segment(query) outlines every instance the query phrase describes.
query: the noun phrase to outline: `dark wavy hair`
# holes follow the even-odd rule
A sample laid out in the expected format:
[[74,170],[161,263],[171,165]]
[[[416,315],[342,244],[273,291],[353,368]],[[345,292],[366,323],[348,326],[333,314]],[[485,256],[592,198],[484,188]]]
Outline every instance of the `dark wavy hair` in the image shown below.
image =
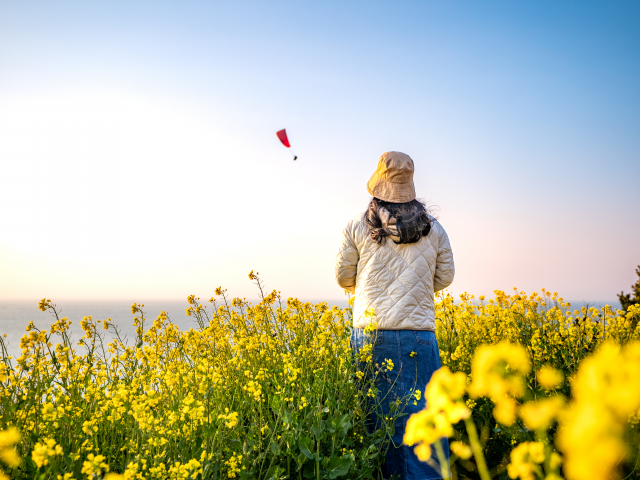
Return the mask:
[[396,225],[400,239],[397,244],[415,243],[430,232],[431,227],[431,223],[434,219],[429,213],[425,204],[417,199],[404,203],[397,203],[387,202],[374,197],[371,201],[365,214],[365,222],[369,229],[371,236],[376,243],[383,244],[390,233],[382,223],[379,212],[381,207],[387,210],[396,220]]

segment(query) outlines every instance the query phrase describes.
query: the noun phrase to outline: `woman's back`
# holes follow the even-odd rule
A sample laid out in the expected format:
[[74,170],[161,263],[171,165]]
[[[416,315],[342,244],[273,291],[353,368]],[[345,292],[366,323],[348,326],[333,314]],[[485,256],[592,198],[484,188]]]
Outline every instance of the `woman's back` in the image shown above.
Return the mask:
[[389,330],[435,330],[434,293],[446,287],[453,281],[454,273],[453,257],[447,234],[439,223],[432,216],[430,232],[416,242],[400,244],[388,239],[379,244],[372,237],[363,214],[349,222],[343,233],[342,244],[336,259],[336,278],[339,285],[355,294],[354,315],[354,328],[364,328],[370,321],[365,316],[366,311],[373,308],[378,322],[378,328]]

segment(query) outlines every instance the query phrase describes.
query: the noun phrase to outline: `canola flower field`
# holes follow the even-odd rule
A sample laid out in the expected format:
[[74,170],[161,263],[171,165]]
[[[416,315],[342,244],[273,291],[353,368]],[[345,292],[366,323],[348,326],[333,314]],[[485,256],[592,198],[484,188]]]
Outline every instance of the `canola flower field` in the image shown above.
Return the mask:
[[[22,356],[10,358],[3,342],[0,366],[0,478],[35,479],[381,479],[381,467],[393,428],[406,402],[423,402],[425,409],[409,418],[405,440],[426,463],[443,454],[438,438],[452,437],[450,470],[444,461],[443,476],[456,478],[571,479],[639,478],[640,368],[640,307],[632,306],[627,312],[592,308],[573,309],[556,294],[497,293],[493,299],[439,295],[436,328],[443,366],[425,389],[420,387],[408,398],[396,401],[391,414],[382,417],[376,376],[403,368],[392,364],[374,365],[366,345],[355,359],[350,347],[350,310],[283,299],[277,291],[266,294],[256,274],[250,273],[263,299],[255,306],[243,299],[230,299],[220,287],[205,307],[196,296],[188,296],[187,314],[193,317],[198,327],[181,332],[163,311],[151,322],[140,304],[131,306],[137,334],[133,344],[125,344],[115,324],[87,316],[79,324],[85,334],[79,345],[68,340],[72,320],[59,318],[53,301],[44,298],[38,307],[54,316],[50,330],[43,332],[30,325],[21,342]],[[368,335],[375,339],[375,315]],[[105,330],[116,339],[107,342]]]

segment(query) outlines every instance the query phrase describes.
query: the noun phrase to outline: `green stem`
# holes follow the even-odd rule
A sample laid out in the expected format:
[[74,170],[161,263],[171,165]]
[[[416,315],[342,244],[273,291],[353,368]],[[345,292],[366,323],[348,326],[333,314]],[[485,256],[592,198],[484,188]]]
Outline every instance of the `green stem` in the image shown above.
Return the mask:
[[316,465],[316,476],[317,480],[320,480],[320,441],[321,443],[320,431],[321,417],[319,417],[318,426],[317,446]]
[[435,445],[436,452],[440,466],[442,478],[444,479],[452,477],[449,468],[449,464],[448,460],[445,456],[443,448],[440,439],[435,441]]
[[543,466],[546,473],[545,477],[549,476],[553,473],[550,464],[550,460],[553,450],[551,446],[547,444],[548,437],[546,430],[540,430],[535,433],[536,441],[543,443],[545,447],[545,458]]
[[482,480],[491,480],[486,464],[481,445],[478,436],[475,424],[471,418],[466,418],[465,423],[466,429],[468,434],[472,451],[474,455],[480,476]]

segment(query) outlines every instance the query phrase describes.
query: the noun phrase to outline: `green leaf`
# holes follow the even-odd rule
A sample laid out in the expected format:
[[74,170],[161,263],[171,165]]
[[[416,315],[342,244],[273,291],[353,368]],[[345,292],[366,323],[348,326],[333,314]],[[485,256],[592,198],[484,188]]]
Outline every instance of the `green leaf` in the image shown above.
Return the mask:
[[270,468],[267,472],[265,476],[265,480],[276,480],[284,473],[285,469],[280,467],[276,465],[275,465]]
[[311,459],[315,458],[314,452],[315,443],[313,439],[309,437],[301,436],[298,443],[300,450],[307,458]]
[[325,422],[321,420],[320,423],[320,427],[318,430],[318,426],[317,422],[313,425],[311,429],[314,435],[318,441],[321,440],[322,434],[325,429]]
[[361,456],[363,460],[370,460],[375,458],[379,454],[379,450],[373,445],[370,445],[367,450],[363,452]]
[[345,475],[348,473],[353,461],[350,455],[346,455],[340,458],[336,457],[332,457],[327,468],[326,472],[329,479],[334,479],[340,476]]
[[331,423],[333,428],[339,433],[341,438],[346,435],[351,424],[350,421],[350,417],[348,413],[339,417],[333,419]]
[[30,458],[27,458],[25,464],[26,462],[26,471],[29,477],[34,477],[38,470],[38,468],[34,461]]
[[291,424],[291,412],[287,411],[285,411],[282,418],[283,422],[288,423],[286,424]]
[[272,442],[271,445],[271,450],[273,454],[277,456],[278,455],[280,454],[280,446],[276,443]]
[[316,467],[315,462],[309,461],[307,461],[304,466],[302,470],[302,474],[304,479],[316,479],[316,474],[315,469]]

